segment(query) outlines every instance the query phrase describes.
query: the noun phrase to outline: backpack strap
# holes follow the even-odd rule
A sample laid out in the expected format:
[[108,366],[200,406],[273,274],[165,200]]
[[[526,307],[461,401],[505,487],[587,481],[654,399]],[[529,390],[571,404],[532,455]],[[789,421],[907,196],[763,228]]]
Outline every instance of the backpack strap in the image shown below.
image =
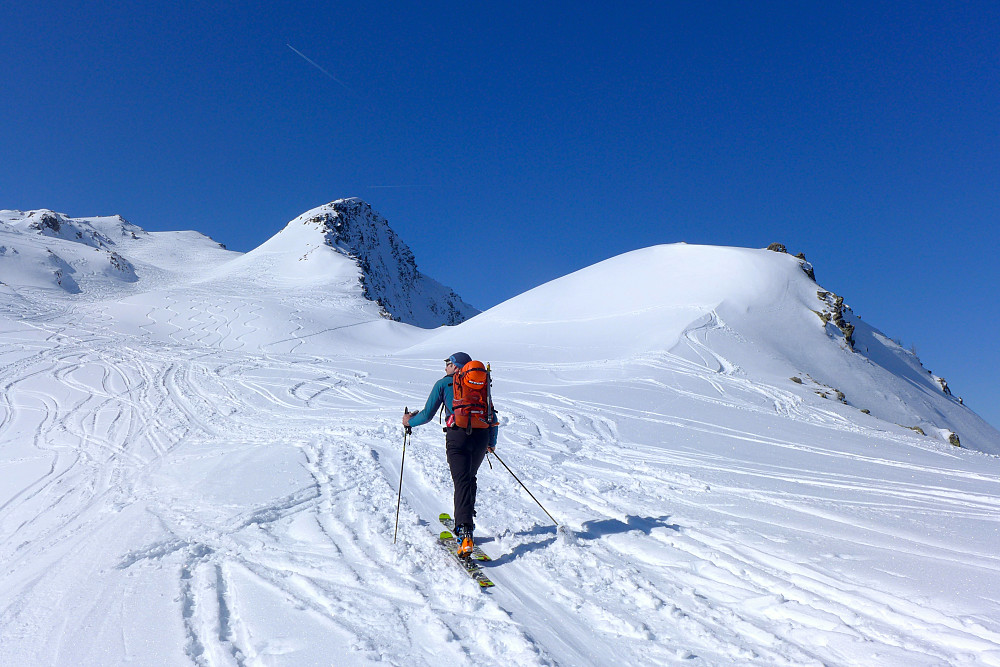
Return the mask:
[[[446,406],[446,402],[442,394],[442,400],[438,415],[439,420],[439,424],[442,423],[442,415],[444,414]],[[450,383],[446,384],[445,387],[452,386],[453,388],[454,383],[453,378]]]

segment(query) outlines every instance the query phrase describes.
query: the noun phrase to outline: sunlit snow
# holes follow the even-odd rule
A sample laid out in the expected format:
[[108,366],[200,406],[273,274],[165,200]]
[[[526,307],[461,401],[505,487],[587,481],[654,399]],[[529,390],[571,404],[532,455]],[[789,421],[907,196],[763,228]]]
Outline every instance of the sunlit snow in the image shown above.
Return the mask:
[[[765,250],[667,244],[627,253],[524,293],[457,326],[426,329],[394,321],[363,295],[351,249],[325,247],[319,231],[293,225],[250,254],[233,253],[194,231],[149,233],[118,218],[62,219],[60,235],[26,225],[31,212],[2,211],[0,226],[0,664],[21,665],[665,665],[1000,665],[1000,434],[945,391],[914,355],[852,314],[855,348],[820,316],[825,305],[797,258]],[[422,404],[448,355],[461,349],[491,364],[501,425],[498,453],[564,527],[559,530],[496,460],[481,469],[477,525],[495,588],[482,592],[436,545],[437,513],[450,510],[451,482],[437,424],[416,428],[406,454],[398,543],[393,534],[402,450],[401,412]]]

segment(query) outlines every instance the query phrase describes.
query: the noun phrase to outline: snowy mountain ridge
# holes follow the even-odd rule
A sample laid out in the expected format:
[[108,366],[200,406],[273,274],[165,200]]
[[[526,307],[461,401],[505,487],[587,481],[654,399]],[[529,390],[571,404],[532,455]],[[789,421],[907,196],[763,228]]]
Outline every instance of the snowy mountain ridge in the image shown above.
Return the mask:
[[[794,382],[824,398],[838,400],[870,415],[955,445],[1000,454],[995,431],[953,397],[946,381],[924,369],[917,357],[857,317],[841,297],[817,285],[812,265],[775,244],[768,251],[675,244],[626,253],[529,291],[456,328],[423,334],[415,350],[427,350],[429,345],[460,348],[466,340],[482,341],[484,351],[509,360],[542,348],[554,360],[626,356],[676,348],[685,337],[712,335],[712,349],[724,352],[740,370],[784,384]],[[148,308],[149,300],[136,269],[162,288],[164,269],[182,277],[173,290],[214,289],[221,282],[233,282],[233,290],[252,289],[265,294],[277,288],[298,295],[295,310],[275,302],[263,340],[290,340],[301,349],[306,340],[339,347],[348,332],[379,347],[377,339],[394,340],[399,337],[377,324],[378,316],[430,329],[443,324],[458,325],[478,312],[446,287],[420,273],[410,249],[367,202],[349,197],[310,210],[295,218],[263,245],[247,253],[210,253],[211,261],[173,263],[176,233],[148,233],[118,216],[74,218],[48,210],[0,212],[0,246],[0,280],[10,286],[56,286],[70,293],[81,292],[80,281],[93,283],[96,294],[119,293],[124,307]],[[234,330],[229,340],[245,343],[258,337],[247,319],[231,313]],[[300,322],[280,335],[275,322]],[[198,244],[215,247],[207,237],[188,232]],[[590,326],[596,315],[612,326]],[[374,337],[367,331],[374,326],[384,333]],[[761,348],[770,362],[761,366]],[[656,289],[636,289],[636,285],[656,285]]]
[[38,232],[45,236],[79,242],[97,248],[104,248],[115,245],[114,236],[137,238],[136,234],[145,233],[142,229],[130,223],[120,216],[74,219],[64,214],[45,209],[27,212],[8,210],[0,211],[0,220],[14,228]]
[[[415,276],[403,246],[380,238],[376,219],[356,200],[340,200],[302,215],[250,253],[232,253],[198,232],[141,232],[114,218],[58,218],[3,212],[0,260],[0,631],[1,663],[16,665],[581,665],[1000,665],[1000,455],[1000,434],[956,399],[906,350],[866,323],[807,275],[799,259],[762,249],[661,245],[626,253],[546,283],[456,325],[425,329],[386,318],[385,304],[418,317],[432,314],[398,276]],[[452,482],[437,422],[413,429],[404,453],[401,411],[421,405],[444,369],[441,359],[459,349],[491,363],[501,425],[497,453],[561,526],[557,528],[494,457],[479,470],[477,532],[495,588],[483,593],[439,548],[437,515],[451,509]],[[91,228],[135,268],[134,282],[106,273],[107,250],[81,242]],[[358,246],[363,237],[370,270],[391,284],[381,305],[365,297]],[[49,254],[58,254],[80,289],[72,294],[53,280]]]
[[[6,260],[0,263],[0,282],[10,285],[54,286],[70,293],[79,293],[81,289],[77,279],[80,274],[99,275],[119,283],[131,283],[137,280],[134,265],[116,251],[115,235],[136,237],[141,230],[120,217],[72,219],[63,214],[48,210],[28,211],[0,210],[0,255]],[[84,248],[95,251],[87,253]]]
[[[341,199],[303,213],[261,246],[225,265],[226,261],[194,279],[213,280],[219,276],[250,266],[249,275],[258,280],[277,275],[293,276],[298,283],[322,284],[324,280],[334,279],[340,292],[356,281],[360,285],[362,297],[376,304],[386,318],[423,327],[457,324],[479,312],[450,289],[419,272],[411,250],[367,203],[357,199]],[[56,286],[72,293],[80,293],[79,276],[99,279],[103,276],[127,282],[139,281],[130,253],[138,253],[148,262],[157,264],[156,253],[144,252],[155,237],[164,237],[164,233],[151,234],[118,216],[75,218],[49,210],[24,211],[0,210],[0,238],[7,239],[1,251],[6,257],[16,257],[27,249],[27,256],[0,263],[0,280],[10,285]],[[101,261],[80,253],[79,244],[101,251]],[[251,265],[265,255],[268,271]]]
[[336,253],[353,261],[360,271],[359,281],[365,298],[378,304],[388,318],[426,328],[458,324],[479,312],[466,303],[453,291],[419,272],[412,252],[391,228],[387,220],[372,209],[370,205],[356,198],[337,200],[306,212],[294,219],[277,235],[249,255],[281,248],[283,252],[302,251],[299,259],[309,271],[325,272],[326,268],[314,269],[315,263],[330,262],[329,254]]
[[[923,368],[918,358],[856,316],[839,297],[817,285],[801,259],[767,250],[676,244],[656,246],[626,253],[542,285],[495,307],[465,323],[431,336],[413,350],[429,353],[432,347],[459,348],[465,340],[476,341],[487,357],[513,360],[523,356],[543,356],[554,362],[619,359],[666,351],[732,374],[841,402],[856,409],[856,420],[879,419],[919,431],[940,440],[1000,455],[1000,433],[953,397],[944,382]],[[656,286],[637,290],[636,285]]]

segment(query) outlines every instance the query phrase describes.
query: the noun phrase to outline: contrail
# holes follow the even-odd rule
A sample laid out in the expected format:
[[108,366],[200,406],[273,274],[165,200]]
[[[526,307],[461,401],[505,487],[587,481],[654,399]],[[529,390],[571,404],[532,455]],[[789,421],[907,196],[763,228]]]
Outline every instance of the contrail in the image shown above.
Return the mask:
[[342,86],[350,93],[354,94],[354,91],[344,83],[321,66],[309,58],[304,54],[286,42],[286,46],[331,79]]

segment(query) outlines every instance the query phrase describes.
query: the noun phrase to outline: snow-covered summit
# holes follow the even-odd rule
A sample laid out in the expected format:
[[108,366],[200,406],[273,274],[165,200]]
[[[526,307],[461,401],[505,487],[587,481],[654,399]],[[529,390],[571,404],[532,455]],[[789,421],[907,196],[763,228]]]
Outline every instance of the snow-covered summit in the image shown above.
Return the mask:
[[313,285],[337,283],[342,290],[357,289],[359,294],[380,307],[384,315],[394,320],[426,328],[457,324],[479,312],[460,298],[454,291],[419,272],[412,251],[390,227],[387,220],[358,198],[340,199],[308,211],[292,220],[277,235],[220,271],[265,274],[271,278]]
[[806,261],[781,252],[758,249],[689,245],[681,243],[634,250],[552,281],[502,303],[452,330],[443,330],[413,349],[417,352],[475,346],[480,356],[496,360],[562,363],[567,362],[621,360],[650,355],[670,355],[729,374],[783,387],[794,401],[832,400],[854,408],[852,418],[862,421],[875,417],[925,433],[934,438],[993,453],[1000,453],[1000,434],[952,395],[943,381],[926,370],[915,356],[853,314],[836,295],[816,284]]

